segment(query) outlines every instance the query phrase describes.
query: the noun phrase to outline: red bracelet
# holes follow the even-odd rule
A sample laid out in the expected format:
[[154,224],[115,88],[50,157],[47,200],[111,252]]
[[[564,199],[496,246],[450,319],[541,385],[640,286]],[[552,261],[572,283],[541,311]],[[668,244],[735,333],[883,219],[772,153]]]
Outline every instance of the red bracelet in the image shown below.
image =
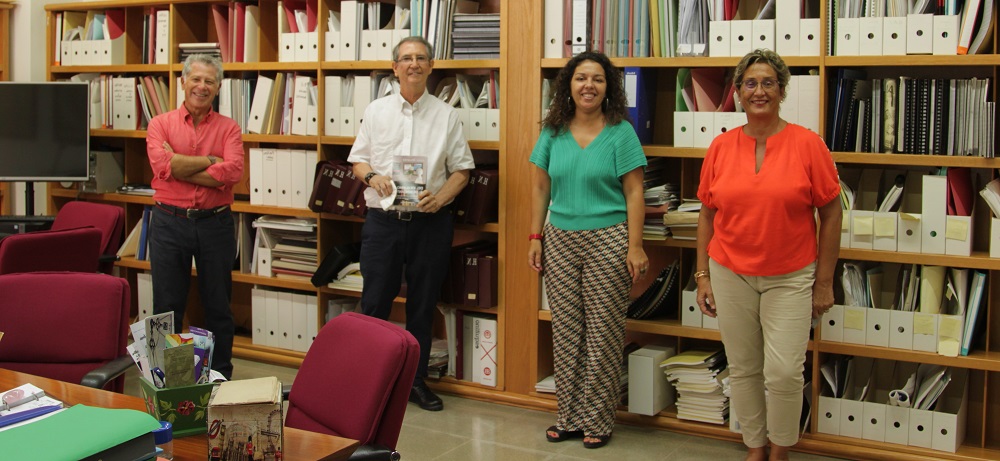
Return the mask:
[[543,235],[541,234],[536,233],[534,234],[530,234],[529,237],[529,241],[532,240],[543,240]]

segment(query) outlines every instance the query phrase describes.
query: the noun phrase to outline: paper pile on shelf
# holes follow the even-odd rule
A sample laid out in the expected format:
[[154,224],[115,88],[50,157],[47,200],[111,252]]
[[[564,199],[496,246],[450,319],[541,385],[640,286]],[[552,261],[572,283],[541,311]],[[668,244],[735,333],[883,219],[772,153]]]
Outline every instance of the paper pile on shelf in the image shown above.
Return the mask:
[[670,382],[679,393],[676,402],[678,419],[683,419],[716,424],[725,424],[729,415],[729,404],[728,389],[729,385],[727,360],[723,349],[716,350],[690,350],[664,360],[660,365]]

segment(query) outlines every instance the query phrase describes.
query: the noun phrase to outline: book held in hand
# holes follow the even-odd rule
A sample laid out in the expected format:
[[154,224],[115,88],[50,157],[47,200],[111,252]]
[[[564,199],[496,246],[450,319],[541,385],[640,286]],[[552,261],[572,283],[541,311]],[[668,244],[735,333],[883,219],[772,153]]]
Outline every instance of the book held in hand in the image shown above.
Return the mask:
[[404,210],[415,210],[420,200],[418,195],[426,189],[427,175],[426,167],[428,159],[424,156],[396,156],[393,165],[392,178],[397,190],[393,206],[397,209]]

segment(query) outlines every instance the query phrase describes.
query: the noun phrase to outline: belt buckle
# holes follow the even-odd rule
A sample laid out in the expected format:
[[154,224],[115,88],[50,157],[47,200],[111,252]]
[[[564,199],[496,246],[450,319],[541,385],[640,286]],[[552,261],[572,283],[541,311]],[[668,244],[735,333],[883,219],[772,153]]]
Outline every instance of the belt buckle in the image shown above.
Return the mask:
[[412,220],[412,212],[408,211],[397,211],[397,218],[402,221],[407,221],[407,222]]
[[197,219],[195,215],[195,214],[198,210],[187,208],[189,209],[184,209],[185,213],[185,217],[188,219]]

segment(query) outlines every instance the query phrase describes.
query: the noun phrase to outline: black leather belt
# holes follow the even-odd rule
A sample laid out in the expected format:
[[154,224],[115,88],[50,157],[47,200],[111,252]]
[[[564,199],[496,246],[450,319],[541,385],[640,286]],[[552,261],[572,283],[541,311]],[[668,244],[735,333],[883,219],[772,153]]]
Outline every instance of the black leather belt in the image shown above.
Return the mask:
[[224,205],[219,207],[208,209],[194,209],[182,208],[158,202],[156,202],[156,206],[162,210],[172,215],[194,220],[207,218],[216,215],[229,209],[229,205]]
[[420,219],[435,216],[439,213],[443,212],[447,213],[450,210],[446,207],[434,213],[429,213],[414,211],[385,210],[377,208],[369,208],[368,212],[375,212],[394,219],[402,221],[410,221],[416,219]]

